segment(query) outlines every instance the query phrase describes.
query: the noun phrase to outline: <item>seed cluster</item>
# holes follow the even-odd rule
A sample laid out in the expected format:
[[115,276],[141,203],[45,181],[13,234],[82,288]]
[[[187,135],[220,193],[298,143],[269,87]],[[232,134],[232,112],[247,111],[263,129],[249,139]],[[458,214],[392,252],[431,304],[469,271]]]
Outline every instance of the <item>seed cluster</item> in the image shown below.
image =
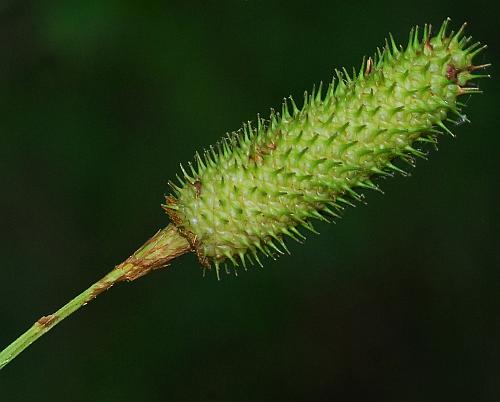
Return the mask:
[[300,225],[314,232],[311,219],[327,220],[338,217],[344,207],[363,197],[359,189],[379,189],[372,177],[405,172],[392,162],[398,157],[411,164],[415,157],[426,157],[414,144],[418,142],[435,143],[437,134],[449,131],[444,122],[450,112],[462,119],[458,95],[480,92],[476,87],[467,85],[470,80],[485,75],[473,75],[472,71],[486,66],[472,66],[472,58],[482,49],[478,43],[469,46],[470,37],[463,37],[463,27],[456,33],[446,34],[448,19],[434,37],[429,26],[425,26],[421,37],[418,27],[411,30],[406,48],[397,47],[392,37],[374,57],[364,60],[359,72],[336,71],[336,77],[323,92],[322,84],[310,94],[305,93],[303,106],[299,108],[291,97],[284,102],[280,113],[272,112],[269,121],[258,117],[255,127],[249,122],[239,131],[230,135],[202,155],[196,154],[196,167],[189,163],[188,171],[181,166],[183,177],[178,177],[180,185],[170,183],[175,195],[167,197],[165,209],[182,233],[188,238],[204,266],[214,264],[218,274],[221,261],[231,261],[235,267],[241,265],[246,268],[247,262],[260,264],[259,252],[271,256],[288,251],[283,240],[284,234],[299,241],[305,237],[297,229]]

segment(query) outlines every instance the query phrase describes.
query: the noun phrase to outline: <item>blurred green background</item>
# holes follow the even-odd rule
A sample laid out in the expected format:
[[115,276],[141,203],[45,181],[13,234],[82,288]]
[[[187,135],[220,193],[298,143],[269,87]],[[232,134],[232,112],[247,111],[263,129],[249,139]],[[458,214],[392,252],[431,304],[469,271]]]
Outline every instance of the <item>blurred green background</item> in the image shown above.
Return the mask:
[[311,235],[304,246],[290,244],[294,254],[218,282],[213,274],[203,278],[194,256],[181,257],[170,269],[154,273],[134,283],[113,288],[44,337],[0,373],[1,402],[40,401],[407,401],[500,401],[499,152],[499,80],[495,73],[499,60],[500,21],[497,6],[488,1],[348,2],[299,2],[231,1],[206,2],[64,1],[1,1],[0,6],[0,284],[0,346],[5,346],[42,315],[49,314],[124,259],[158,229],[168,223],[159,205],[168,191],[167,182],[193,154],[260,113],[265,115],[290,93],[297,99],[316,82],[330,80],[334,67],[359,66],[362,56],[372,54],[390,31],[403,43],[411,26],[430,22],[437,26],[448,15],[455,29],[468,20],[468,33],[491,46],[475,62],[492,62],[492,80],[480,82],[486,94],[466,99],[471,123],[455,128],[457,139],[442,138],[439,151],[417,165],[409,179],[400,177],[382,183],[386,196],[368,193],[368,205],[348,210],[339,225],[318,225],[322,236]]

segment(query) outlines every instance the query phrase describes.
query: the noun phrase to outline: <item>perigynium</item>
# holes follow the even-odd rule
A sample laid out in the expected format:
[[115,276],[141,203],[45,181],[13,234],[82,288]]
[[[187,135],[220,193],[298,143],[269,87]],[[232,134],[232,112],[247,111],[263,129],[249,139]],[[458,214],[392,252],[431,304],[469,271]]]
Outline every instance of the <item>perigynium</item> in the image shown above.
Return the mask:
[[457,33],[447,33],[448,19],[434,36],[429,25],[425,25],[421,35],[418,28],[412,29],[406,47],[398,47],[391,36],[383,48],[372,57],[365,58],[357,72],[336,71],[334,80],[324,88],[321,84],[309,94],[305,93],[303,105],[299,108],[292,98],[286,99],[280,112],[272,112],[269,119],[257,118],[256,123],[246,123],[242,129],[229,135],[216,145],[196,156],[195,166],[189,162],[187,171],[181,165],[182,175],[178,184],[171,183],[174,195],[168,196],[164,207],[173,222],[159,231],[131,256],[98,281],[55,312],[42,317],[17,339],[0,353],[0,370],[33,342],[75,311],[118,282],[135,280],[153,270],[167,266],[175,257],[195,251],[204,269],[214,266],[218,277],[221,264],[229,262],[235,269],[246,268],[248,262],[261,264],[259,253],[273,257],[288,250],[284,238],[288,236],[298,241],[304,238],[300,226],[314,232],[313,219],[325,220],[338,218],[344,207],[361,200],[365,189],[380,190],[374,178],[404,172],[394,160],[399,158],[413,166],[415,158],[425,158],[427,154],[418,148],[420,143],[435,144],[440,133],[452,134],[446,124],[454,119],[459,122],[467,121],[458,98],[463,95],[481,92],[472,80],[488,76],[473,73],[489,65],[473,65],[473,59],[484,47],[464,35],[465,23]]

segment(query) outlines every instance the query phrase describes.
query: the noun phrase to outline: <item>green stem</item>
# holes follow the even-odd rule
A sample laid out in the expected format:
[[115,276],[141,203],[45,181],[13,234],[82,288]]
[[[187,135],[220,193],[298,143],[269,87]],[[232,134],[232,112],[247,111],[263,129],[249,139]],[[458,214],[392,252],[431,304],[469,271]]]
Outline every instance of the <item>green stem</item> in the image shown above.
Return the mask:
[[40,318],[24,333],[2,351],[0,353],[0,370],[4,367],[35,341],[50,330],[60,322],[116,283],[124,281],[132,281],[154,270],[167,266],[175,258],[192,250],[187,240],[181,236],[174,225],[170,225],[159,231],[129,258],[87,289],[52,314]]
[[74,298],[54,313],[47,316],[43,316],[36,322],[24,333],[13,342],[0,353],[0,369],[9,363],[26,348],[64,319],[70,315],[88,302],[96,292],[99,289],[105,284],[115,282],[121,277],[122,273],[115,269],[83,292]]

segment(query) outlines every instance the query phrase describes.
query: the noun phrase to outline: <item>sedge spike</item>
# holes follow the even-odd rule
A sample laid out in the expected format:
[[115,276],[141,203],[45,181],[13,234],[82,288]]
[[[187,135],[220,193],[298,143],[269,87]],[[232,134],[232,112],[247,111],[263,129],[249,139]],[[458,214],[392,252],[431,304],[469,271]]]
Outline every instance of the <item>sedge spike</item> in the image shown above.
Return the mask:
[[428,157],[415,145],[424,141],[436,142],[436,135],[440,132],[455,136],[445,124],[450,113],[463,117],[457,98],[461,95],[480,92],[470,81],[488,76],[471,73],[482,66],[474,66],[471,59],[483,48],[479,44],[466,47],[467,41],[463,41],[464,23],[457,33],[447,33],[448,18],[433,37],[431,25],[425,25],[421,34],[418,26],[411,30],[407,48],[398,47],[392,35],[373,58],[364,58],[358,73],[349,74],[347,69],[335,70],[336,77],[326,90],[326,95],[305,96],[302,108],[290,97],[284,101],[281,115],[272,114],[272,123],[259,118],[252,139],[235,132],[225,151],[219,154],[216,165],[199,167],[194,177],[185,175],[187,184],[174,195],[167,197],[164,207],[174,223],[196,251],[202,265],[208,268],[214,266],[218,277],[220,264],[229,263],[237,270],[239,265],[234,261],[259,252],[272,257],[282,253],[284,236],[290,236],[291,229],[301,226],[315,233],[310,219],[326,220],[326,216],[339,212],[338,203],[346,200],[363,201],[365,195],[358,193],[362,189],[382,190],[372,181],[375,177],[396,172],[407,175],[405,171],[394,164],[393,159],[399,158],[413,166],[415,159]]
[[229,134],[205,152],[195,154],[195,162],[180,166],[181,176],[177,175],[177,183],[168,182],[174,194],[167,197],[164,208],[173,223],[157,233],[124,262],[54,313],[41,317],[23,334],[0,353],[0,370],[36,340],[60,322],[116,283],[135,280],[153,270],[168,266],[173,259],[188,252],[195,252],[204,271],[214,267],[217,275],[233,266],[234,272],[254,265],[263,266],[260,255],[274,258],[290,251],[283,240],[286,236],[300,243],[306,240],[299,227],[318,234],[312,223],[313,219],[328,221],[339,219],[344,208],[365,200],[363,189],[382,191],[374,181],[378,177],[392,177],[395,173],[409,175],[394,162],[398,158],[413,167],[415,158],[426,158],[428,154],[417,148],[420,142],[436,146],[438,134],[454,135],[446,125],[450,113],[458,117],[461,123],[469,121],[461,110],[465,105],[458,100],[460,96],[480,92],[473,80],[490,76],[473,72],[487,68],[489,64],[473,65],[473,58],[485,48],[464,35],[465,24],[455,33],[448,33],[448,18],[433,37],[431,25],[425,25],[421,35],[418,26],[411,29],[406,47],[398,46],[391,34],[382,49],[378,48],[373,57],[364,58],[358,71],[335,70],[335,76],[326,89],[321,84],[309,94],[305,93],[301,108],[291,97],[284,99],[280,114],[272,109],[269,121],[258,116],[257,123],[247,122],[240,131]]

